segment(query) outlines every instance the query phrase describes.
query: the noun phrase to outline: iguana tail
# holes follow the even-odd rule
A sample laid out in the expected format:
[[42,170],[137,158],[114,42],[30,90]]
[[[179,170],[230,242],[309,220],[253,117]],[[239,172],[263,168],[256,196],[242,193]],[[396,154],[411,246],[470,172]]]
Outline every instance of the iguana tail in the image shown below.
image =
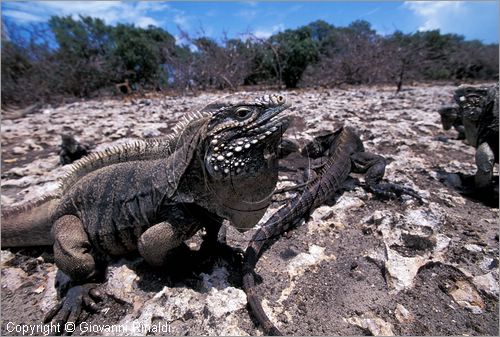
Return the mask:
[[6,208],[2,209],[1,220],[1,248],[14,247],[41,246],[53,245],[53,240],[51,236],[52,217],[60,199],[55,196],[47,196],[42,199],[16,207]]

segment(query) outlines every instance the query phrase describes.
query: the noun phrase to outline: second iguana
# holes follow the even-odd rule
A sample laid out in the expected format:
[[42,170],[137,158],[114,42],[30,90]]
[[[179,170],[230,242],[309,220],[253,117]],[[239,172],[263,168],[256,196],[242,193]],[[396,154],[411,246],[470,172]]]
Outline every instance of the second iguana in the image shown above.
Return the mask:
[[252,312],[267,335],[282,335],[280,331],[268,318],[255,291],[254,269],[261,255],[280,235],[296,226],[302,219],[306,218],[318,207],[334,196],[342,187],[351,172],[364,173],[366,188],[370,191],[385,198],[397,197],[406,194],[422,201],[420,197],[414,190],[395,184],[381,182],[385,172],[386,161],[384,157],[365,151],[362,141],[353,129],[349,127],[343,127],[338,130],[316,138],[303,148],[302,153],[314,158],[326,156],[327,158],[318,175],[307,182],[303,191],[293,198],[284,206],[274,213],[269,219],[254,235],[246,250],[243,268],[243,288],[247,295],[249,306]]

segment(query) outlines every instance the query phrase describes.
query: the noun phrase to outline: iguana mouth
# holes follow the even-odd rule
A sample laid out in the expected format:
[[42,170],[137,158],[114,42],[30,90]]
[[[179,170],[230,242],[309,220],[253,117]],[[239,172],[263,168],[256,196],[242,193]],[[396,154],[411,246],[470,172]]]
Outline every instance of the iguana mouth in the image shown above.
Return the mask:
[[271,108],[269,108],[250,125],[245,128],[247,130],[262,132],[274,126],[278,126],[282,120],[286,120],[288,118],[285,116],[280,116],[279,114],[290,107],[292,103],[286,102],[284,104]]
[[263,139],[280,129],[284,131],[280,133],[283,133],[289,125],[289,118],[286,116],[281,116],[276,114],[262,122],[257,125],[253,125],[249,129],[247,133],[248,136],[261,135],[260,139]]

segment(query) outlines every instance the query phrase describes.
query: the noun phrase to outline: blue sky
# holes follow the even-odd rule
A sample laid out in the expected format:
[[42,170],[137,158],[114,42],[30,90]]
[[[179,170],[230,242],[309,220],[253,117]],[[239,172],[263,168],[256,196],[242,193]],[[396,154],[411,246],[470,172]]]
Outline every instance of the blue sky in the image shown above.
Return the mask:
[[486,43],[498,43],[499,19],[499,10],[498,1],[415,1],[327,2],[298,2],[292,1],[270,2],[247,1],[233,2],[169,2],[153,1],[131,2],[109,1],[34,1],[24,2],[2,1],[2,16],[4,20],[22,24],[46,22],[51,15],[87,15],[104,19],[108,24],[129,23],[144,27],[150,24],[164,28],[175,36],[179,36],[178,26],[193,36],[204,34],[219,40],[225,31],[229,37],[240,37],[247,32],[260,37],[267,37],[274,33],[289,28],[295,28],[319,19],[324,20],[336,26],[345,26],[355,20],[362,19],[371,23],[373,28],[382,34],[389,34],[397,29],[407,33],[422,30],[439,29],[444,33],[455,33],[463,35],[468,39],[478,39]]

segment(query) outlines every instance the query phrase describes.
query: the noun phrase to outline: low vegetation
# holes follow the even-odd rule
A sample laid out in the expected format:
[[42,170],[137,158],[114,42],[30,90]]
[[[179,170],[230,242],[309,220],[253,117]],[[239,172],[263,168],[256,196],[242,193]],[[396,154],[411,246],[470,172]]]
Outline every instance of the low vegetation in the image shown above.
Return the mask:
[[51,17],[49,24],[24,27],[2,24],[2,103],[19,105],[51,101],[66,97],[88,97],[116,93],[120,83],[126,83],[127,90],[165,90],[188,91],[212,89],[234,90],[243,85],[271,85],[289,88],[316,86],[334,87],[343,84],[393,84],[399,91],[407,81],[424,81],[445,80],[450,81],[498,80],[498,44],[484,44],[478,40],[468,41],[456,34],[443,34],[438,30],[405,34],[399,31],[387,36],[380,35],[365,21],[356,21],[345,27],[337,27],[323,21],[316,21],[304,26],[279,32],[265,39],[243,33],[240,38],[223,38],[219,41],[205,36],[191,37],[186,33],[181,33],[183,43],[178,43],[172,34],[158,27],[150,26],[146,29],[124,24],[110,26],[98,18],[84,17],[77,19],[69,17]]

